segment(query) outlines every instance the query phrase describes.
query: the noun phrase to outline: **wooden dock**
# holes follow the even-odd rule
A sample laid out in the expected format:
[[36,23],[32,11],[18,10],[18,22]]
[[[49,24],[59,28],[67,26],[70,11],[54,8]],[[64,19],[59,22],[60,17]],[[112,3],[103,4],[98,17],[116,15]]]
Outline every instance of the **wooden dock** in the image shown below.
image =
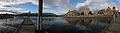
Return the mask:
[[35,33],[35,31],[37,26],[29,19],[31,18],[25,18],[21,25],[19,25],[19,27],[13,32],[16,33]]
[[119,16],[115,18],[115,20],[110,23],[106,28],[101,31],[101,33],[120,33],[120,15],[117,15]]

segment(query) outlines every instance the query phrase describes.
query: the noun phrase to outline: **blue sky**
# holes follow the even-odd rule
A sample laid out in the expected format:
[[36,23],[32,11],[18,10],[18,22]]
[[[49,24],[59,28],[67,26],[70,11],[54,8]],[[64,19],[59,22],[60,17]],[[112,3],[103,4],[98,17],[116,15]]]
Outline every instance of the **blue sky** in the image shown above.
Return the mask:
[[77,10],[81,7],[86,7],[91,8],[89,9],[93,12],[97,10],[98,8],[98,10],[108,8],[108,7],[112,8],[113,6],[117,8],[118,11],[120,8],[120,0],[98,0],[100,1],[96,0],[43,0],[43,13],[54,13],[58,15],[65,14],[67,12],[69,11],[67,10]]

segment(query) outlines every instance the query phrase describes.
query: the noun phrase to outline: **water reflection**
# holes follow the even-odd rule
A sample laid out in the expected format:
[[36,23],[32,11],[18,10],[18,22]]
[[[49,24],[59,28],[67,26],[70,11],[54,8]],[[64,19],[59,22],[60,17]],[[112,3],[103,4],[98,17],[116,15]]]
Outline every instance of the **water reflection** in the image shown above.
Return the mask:
[[14,30],[20,25],[24,18],[22,17],[17,16],[13,18],[1,19],[0,20],[0,33],[13,33]]
[[109,25],[109,24],[112,20],[112,18],[102,18],[104,17],[100,18],[72,18],[58,17],[43,17],[43,28],[49,33],[98,33],[104,28],[108,25]]

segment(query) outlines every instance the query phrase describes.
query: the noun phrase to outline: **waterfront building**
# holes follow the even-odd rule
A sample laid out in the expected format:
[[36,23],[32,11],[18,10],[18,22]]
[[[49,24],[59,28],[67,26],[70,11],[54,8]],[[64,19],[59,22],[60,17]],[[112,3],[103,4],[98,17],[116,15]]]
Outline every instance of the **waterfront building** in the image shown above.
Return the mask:
[[97,15],[98,13],[98,11],[94,11],[93,15]]
[[90,9],[87,7],[83,7],[85,8],[81,8],[80,7],[79,12],[81,15],[85,15],[85,16],[89,15]]
[[70,11],[70,10],[64,15],[67,16],[79,16],[79,12],[76,11],[78,10],[74,10]]
[[102,9],[94,12],[94,15],[102,14],[106,15],[110,15],[114,13],[113,12],[109,6],[107,9]]
[[105,12],[104,14],[113,14],[113,13],[110,7],[108,7]]

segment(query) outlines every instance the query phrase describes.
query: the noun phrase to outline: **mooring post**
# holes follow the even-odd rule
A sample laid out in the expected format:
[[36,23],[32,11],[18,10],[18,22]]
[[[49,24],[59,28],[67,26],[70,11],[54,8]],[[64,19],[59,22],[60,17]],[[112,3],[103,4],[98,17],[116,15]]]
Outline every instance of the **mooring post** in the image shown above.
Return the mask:
[[43,32],[42,27],[42,1],[44,0],[39,0],[39,4],[38,13],[37,25],[37,28],[36,33],[40,33]]

